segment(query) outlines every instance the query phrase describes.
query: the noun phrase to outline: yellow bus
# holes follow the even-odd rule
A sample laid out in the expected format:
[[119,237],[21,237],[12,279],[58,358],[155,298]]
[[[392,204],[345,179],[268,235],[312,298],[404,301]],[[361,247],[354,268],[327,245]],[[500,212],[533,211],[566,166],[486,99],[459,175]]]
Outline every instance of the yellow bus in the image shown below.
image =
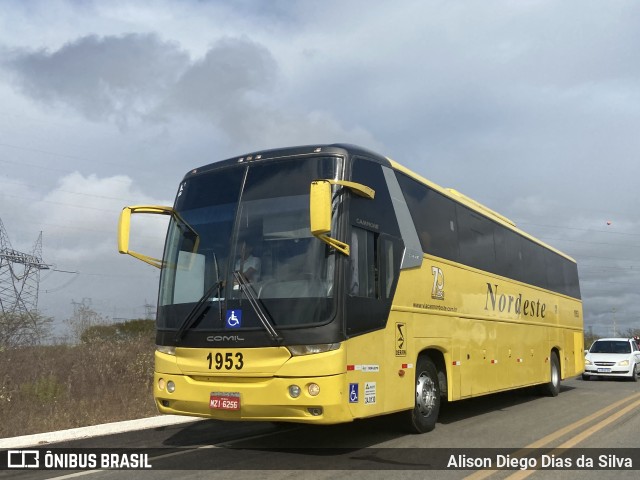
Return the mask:
[[[513,222],[456,191],[441,188],[386,157],[353,145],[320,145],[270,150],[236,157],[191,170],[180,183],[173,207],[137,206],[123,208],[119,226],[119,249],[160,268],[155,365],[154,398],[161,413],[199,416],[232,421],[255,420],[333,424],[400,411],[411,431],[424,432],[434,429],[441,403],[533,385],[555,397],[562,379],[580,374],[583,369],[583,321],[576,261],[517,229]],[[158,260],[129,249],[130,215],[140,213],[170,215],[163,258]]]

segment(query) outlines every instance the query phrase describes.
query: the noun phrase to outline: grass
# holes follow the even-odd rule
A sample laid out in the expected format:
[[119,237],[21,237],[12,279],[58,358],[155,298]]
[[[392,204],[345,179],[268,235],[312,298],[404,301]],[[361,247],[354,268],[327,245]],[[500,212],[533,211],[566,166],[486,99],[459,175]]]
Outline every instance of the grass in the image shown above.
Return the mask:
[[0,438],[52,431],[117,421],[148,417],[157,414],[152,395],[154,338],[152,334],[143,334],[115,341],[94,341],[77,345],[40,346],[7,348],[0,352]]

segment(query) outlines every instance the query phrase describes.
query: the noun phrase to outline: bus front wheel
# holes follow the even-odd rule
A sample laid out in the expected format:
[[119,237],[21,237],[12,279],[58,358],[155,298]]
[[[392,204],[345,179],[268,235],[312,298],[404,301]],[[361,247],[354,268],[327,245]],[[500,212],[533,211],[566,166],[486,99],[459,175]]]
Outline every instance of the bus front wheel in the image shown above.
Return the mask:
[[434,429],[439,412],[441,401],[441,396],[437,368],[430,358],[423,356],[418,359],[416,367],[415,400],[415,405],[413,410],[409,411],[409,426],[412,432],[417,433],[425,433]]

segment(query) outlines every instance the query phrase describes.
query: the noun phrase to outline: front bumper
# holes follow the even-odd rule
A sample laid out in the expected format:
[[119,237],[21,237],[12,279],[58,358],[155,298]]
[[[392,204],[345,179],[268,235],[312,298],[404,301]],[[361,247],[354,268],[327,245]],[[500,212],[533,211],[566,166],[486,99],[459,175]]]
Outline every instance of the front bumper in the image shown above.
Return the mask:
[[634,365],[621,367],[622,366],[600,367],[593,365],[586,365],[583,375],[585,376],[602,377],[627,377],[631,378],[634,373]]
[[[154,377],[154,396],[159,412],[166,414],[186,415],[233,421],[283,421],[322,424],[331,424],[352,421],[353,418],[348,407],[346,378],[345,374],[309,378],[257,377],[199,377],[155,372]],[[239,410],[223,410],[210,408],[210,396],[214,392],[239,394],[240,404]],[[289,385],[297,385],[303,390],[299,398],[292,398],[289,393]],[[311,382],[320,386],[320,393],[316,396],[311,396],[306,388]],[[169,382],[173,382],[175,389],[171,394],[167,391],[166,386]],[[163,390],[158,385],[165,385]]]

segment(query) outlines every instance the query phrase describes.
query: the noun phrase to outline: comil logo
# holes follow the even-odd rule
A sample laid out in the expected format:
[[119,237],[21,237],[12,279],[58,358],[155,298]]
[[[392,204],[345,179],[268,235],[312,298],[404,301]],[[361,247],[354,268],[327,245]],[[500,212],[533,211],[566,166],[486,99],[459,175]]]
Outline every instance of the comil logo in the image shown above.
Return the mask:
[[442,270],[438,267],[432,266],[432,274],[434,278],[433,286],[431,296],[433,299],[440,300],[444,300],[444,274]]

